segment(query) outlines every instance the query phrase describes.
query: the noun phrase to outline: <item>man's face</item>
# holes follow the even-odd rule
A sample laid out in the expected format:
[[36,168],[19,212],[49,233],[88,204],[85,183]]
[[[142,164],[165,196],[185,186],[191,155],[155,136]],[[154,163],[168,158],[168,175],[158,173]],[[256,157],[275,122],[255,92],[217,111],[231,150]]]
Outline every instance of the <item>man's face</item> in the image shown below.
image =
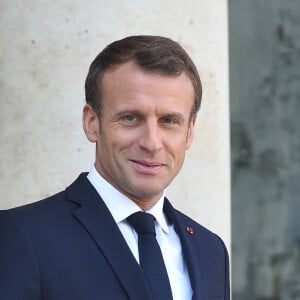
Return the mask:
[[[86,106],[84,113],[84,123],[86,127],[90,126],[92,135],[86,132],[89,140],[96,142],[96,169],[103,177],[120,191],[134,201],[145,210],[155,204],[161,196],[164,190],[178,173],[182,166],[186,150],[190,147],[194,131],[195,117],[190,121],[190,115],[194,99],[194,92],[192,83],[188,76],[184,73],[179,76],[166,76],[143,71],[132,61],[112,67],[106,71],[101,82],[102,116],[99,123],[90,107]],[[92,120],[86,122],[93,114]]]

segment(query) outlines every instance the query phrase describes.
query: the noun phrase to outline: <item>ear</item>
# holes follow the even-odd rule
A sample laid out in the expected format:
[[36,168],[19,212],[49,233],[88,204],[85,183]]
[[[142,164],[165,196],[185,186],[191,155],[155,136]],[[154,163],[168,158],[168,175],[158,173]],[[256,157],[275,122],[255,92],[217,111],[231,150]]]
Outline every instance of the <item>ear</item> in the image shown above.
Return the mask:
[[191,146],[193,140],[195,125],[197,117],[197,115],[195,114],[190,122],[187,134],[186,141],[186,150],[188,150]]
[[83,109],[82,121],[85,134],[89,141],[94,143],[97,142],[100,130],[100,125],[98,117],[96,113],[92,108],[90,105],[86,104]]

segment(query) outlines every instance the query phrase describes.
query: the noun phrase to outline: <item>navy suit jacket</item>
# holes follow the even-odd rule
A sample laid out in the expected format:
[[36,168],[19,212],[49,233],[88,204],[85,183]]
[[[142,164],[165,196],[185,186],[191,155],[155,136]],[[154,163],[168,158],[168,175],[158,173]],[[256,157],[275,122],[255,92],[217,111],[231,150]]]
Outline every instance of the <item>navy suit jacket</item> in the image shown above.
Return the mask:
[[[151,300],[150,294],[140,268],[106,206],[86,177],[87,173],[82,173],[79,178],[64,191],[46,199],[32,204],[0,212],[0,300],[81,300],[94,299],[117,300],[127,299],[140,300]],[[189,272],[193,293],[193,299],[208,300],[229,300],[229,292],[228,257],[226,248],[220,238],[173,208],[167,199],[165,199],[164,210],[168,218],[172,223],[181,240],[184,256]],[[193,228],[193,233],[188,232],[187,227]]]

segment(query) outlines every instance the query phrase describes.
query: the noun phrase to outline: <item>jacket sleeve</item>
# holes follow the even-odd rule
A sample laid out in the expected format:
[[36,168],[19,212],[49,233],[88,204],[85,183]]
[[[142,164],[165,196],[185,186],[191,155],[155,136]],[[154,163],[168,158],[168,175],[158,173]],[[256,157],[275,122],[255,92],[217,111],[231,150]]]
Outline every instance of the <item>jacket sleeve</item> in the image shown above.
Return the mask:
[[14,210],[9,210],[5,211],[0,211],[0,299],[19,300],[39,300],[41,294],[40,285],[40,275],[37,258],[33,243],[30,236]]

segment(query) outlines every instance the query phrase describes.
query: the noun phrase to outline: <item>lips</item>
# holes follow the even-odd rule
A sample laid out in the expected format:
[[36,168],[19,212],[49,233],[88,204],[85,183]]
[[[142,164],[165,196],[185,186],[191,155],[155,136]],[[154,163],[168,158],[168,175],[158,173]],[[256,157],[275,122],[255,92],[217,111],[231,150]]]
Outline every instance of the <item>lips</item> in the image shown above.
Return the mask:
[[130,160],[133,162],[137,164],[143,165],[147,167],[152,167],[161,166],[164,165],[158,162],[145,161],[141,160]]
[[158,162],[153,161],[137,160],[129,160],[130,164],[131,163],[134,170],[139,173],[144,174],[154,175],[160,172],[163,167],[165,167],[165,164]]

